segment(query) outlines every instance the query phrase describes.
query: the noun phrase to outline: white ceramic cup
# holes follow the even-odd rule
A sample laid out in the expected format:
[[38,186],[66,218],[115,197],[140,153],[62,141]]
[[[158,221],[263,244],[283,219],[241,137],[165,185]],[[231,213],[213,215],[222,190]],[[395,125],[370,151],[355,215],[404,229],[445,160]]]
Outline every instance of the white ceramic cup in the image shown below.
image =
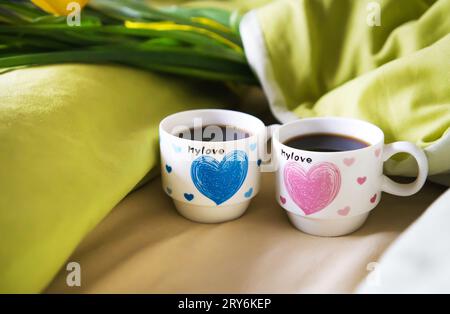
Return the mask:
[[[206,223],[218,223],[238,218],[244,213],[253,197],[258,193],[260,181],[261,152],[266,140],[266,128],[262,121],[250,115],[230,110],[207,110],[180,111],[162,120],[159,127],[161,160],[162,183],[164,191],[172,198],[179,213],[190,220]],[[236,140],[211,142],[181,138],[177,135],[191,128],[199,129],[208,125],[221,126],[231,126],[250,134],[249,137]]]
[[[396,195],[409,196],[419,191],[426,181],[428,170],[427,160],[423,151],[413,144],[408,142],[398,142],[385,145],[383,131],[376,126],[360,120],[344,118],[317,118],[301,119],[281,126],[274,132],[272,141],[273,145],[272,160],[277,170],[276,179],[277,201],[287,212],[289,218],[294,226],[302,231],[313,235],[326,236],[338,236],[350,233],[359,228],[365,221],[370,211],[376,207],[380,200],[382,191]],[[297,136],[317,133],[328,133],[354,137],[368,143],[369,146],[356,150],[337,152],[319,152],[296,149],[282,144]],[[418,177],[413,183],[405,184],[396,183],[383,174],[383,163],[393,155],[402,152],[410,153],[416,160],[418,165]]]

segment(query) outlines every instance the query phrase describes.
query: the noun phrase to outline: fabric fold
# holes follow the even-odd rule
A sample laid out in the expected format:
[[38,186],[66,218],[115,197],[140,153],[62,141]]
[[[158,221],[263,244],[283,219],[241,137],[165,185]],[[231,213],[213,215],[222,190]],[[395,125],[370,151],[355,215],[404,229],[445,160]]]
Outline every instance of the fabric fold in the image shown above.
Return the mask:
[[448,248],[448,239],[450,235],[448,224],[450,217],[449,207],[450,201],[450,188],[438,198],[427,210],[424,215],[399,237],[393,245],[387,250],[371,273],[358,288],[358,293],[450,293],[449,272],[448,266],[450,262],[450,252]]
[[[245,14],[240,28],[248,61],[258,77],[270,103],[271,109],[278,120],[286,122],[299,117],[328,116],[346,116],[364,119],[380,126],[385,133],[387,142],[410,141],[424,149],[429,159],[430,175],[439,175],[440,181],[450,184],[450,161],[448,157],[450,150],[450,95],[447,90],[450,79],[450,21],[445,13],[450,11],[450,2],[442,0],[424,2],[418,0],[380,1],[381,26],[374,26],[367,23],[369,1],[344,0],[315,1],[311,0],[279,0]],[[416,175],[416,164],[410,156],[394,156],[386,165],[387,174],[410,176]]]

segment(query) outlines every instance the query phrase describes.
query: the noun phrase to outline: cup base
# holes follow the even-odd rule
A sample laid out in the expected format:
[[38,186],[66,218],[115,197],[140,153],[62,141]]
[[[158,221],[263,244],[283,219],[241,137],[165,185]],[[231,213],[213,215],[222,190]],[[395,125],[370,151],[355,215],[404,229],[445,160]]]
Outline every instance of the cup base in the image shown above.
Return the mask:
[[317,236],[328,237],[334,237],[346,235],[355,231],[361,227],[367,219],[369,212],[359,215],[351,217],[339,219],[320,219],[310,218],[294,214],[293,212],[287,211],[288,216],[291,222],[295,227],[301,231],[311,235]]
[[184,217],[190,220],[201,223],[219,223],[228,221],[236,219],[243,215],[250,203],[250,200],[240,203],[231,205],[209,206],[203,206],[195,205],[180,201],[176,200],[173,200],[176,208],[179,213]]

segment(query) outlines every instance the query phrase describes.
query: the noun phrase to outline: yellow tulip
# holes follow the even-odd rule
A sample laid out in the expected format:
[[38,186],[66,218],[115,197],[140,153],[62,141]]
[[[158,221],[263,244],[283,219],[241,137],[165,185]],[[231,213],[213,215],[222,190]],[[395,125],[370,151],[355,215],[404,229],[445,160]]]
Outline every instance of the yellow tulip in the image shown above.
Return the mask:
[[34,4],[42,9],[47,12],[56,15],[61,16],[68,15],[72,11],[67,9],[68,4],[74,2],[79,4],[81,8],[85,6],[89,0],[31,0]]

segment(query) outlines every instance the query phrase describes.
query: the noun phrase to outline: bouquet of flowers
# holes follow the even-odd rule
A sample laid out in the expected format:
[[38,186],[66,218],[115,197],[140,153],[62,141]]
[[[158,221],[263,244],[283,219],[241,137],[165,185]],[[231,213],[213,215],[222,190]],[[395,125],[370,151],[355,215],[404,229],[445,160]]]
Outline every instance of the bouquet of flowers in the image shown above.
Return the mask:
[[[257,82],[247,63],[238,29],[240,18],[239,13],[215,8],[182,7],[178,6],[162,7],[151,6],[147,2],[136,0],[39,0],[27,1],[23,0],[9,1],[0,0],[0,71],[5,71],[19,67],[70,62],[95,63],[115,62],[150,70],[202,78],[251,84]],[[77,24],[68,23],[68,3],[75,3],[82,9]]]

